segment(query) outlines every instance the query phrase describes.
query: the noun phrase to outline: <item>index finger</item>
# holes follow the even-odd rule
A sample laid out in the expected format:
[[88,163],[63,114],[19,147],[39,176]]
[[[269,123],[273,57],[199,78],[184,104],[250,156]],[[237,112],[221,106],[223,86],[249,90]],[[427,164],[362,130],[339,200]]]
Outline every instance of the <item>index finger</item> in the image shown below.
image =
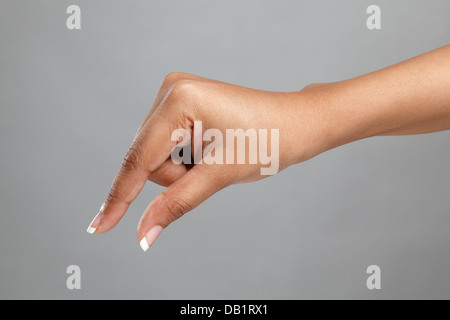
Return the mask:
[[89,226],[87,231],[90,233],[101,233],[106,232],[113,228],[120,220],[126,212],[129,206],[139,194],[152,172],[158,168],[169,156],[176,143],[171,141],[170,136],[170,127],[161,113],[156,113],[151,116],[140,131],[131,146],[123,160],[120,170],[115,178],[109,193],[100,210]]

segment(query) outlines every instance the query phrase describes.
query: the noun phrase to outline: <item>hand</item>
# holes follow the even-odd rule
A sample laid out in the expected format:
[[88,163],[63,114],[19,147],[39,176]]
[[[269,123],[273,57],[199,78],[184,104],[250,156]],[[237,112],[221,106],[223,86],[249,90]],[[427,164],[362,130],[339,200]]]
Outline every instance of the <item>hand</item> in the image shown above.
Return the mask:
[[[381,135],[417,134],[450,129],[450,44],[441,48],[378,71],[351,79],[334,83],[310,85],[298,92],[283,93],[254,90],[182,73],[172,73],[165,78],[150,111],[144,120],[101,209],[88,228],[88,232],[104,233],[115,226],[148,180],[168,187],[150,203],[142,216],[137,232],[142,248],[146,251],[164,228],[223,188],[232,184],[257,180],[337,146],[364,138]],[[183,147],[188,141],[187,136],[195,141],[200,136],[200,142],[191,146],[191,154],[203,156],[203,162],[176,164],[170,156],[180,137]],[[243,133],[253,132],[258,137],[258,146],[246,143],[242,151],[237,143],[231,145],[226,137],[229,129],[241,129]],[[267,130],[268,142],[261,144],[261,131]],[[201,121],[202,128],[199,135],[195,129],[197,121]],[[183,157],[189,159],[188,149],[183,148]],[[217,159],[234,160],[235,156],[237,161],[224,161],[221,165]],[[222,149],[222,157],[216,153]]]
[[[270,169],[273,174],[293,164],[310,158],[326,149],[328,144],[327,123],[306,93],[312,88],[319,85],[310,86],[302,92],[280,93],[254,90],[183,73],[172,73],[165,78],[150,111],[141,125],[100,212],[89,227],[88,232],[104,233],[114,227],[125,213],[133,200],[137,197],[147,180],[169,187],[151,202],[143,214],[138,227],[137,236],[144,251],[149,247],[164,228],[223,188],[232,184],[258,180],[267,176],[261,174],[264,168],[269,171],[268,164],[262,164],[254,150],[250,150],[249,141],[245,142],[245,164],[228,163],[225,154],[231,150],[237,155],[238,140],[232,145],[226,143],[227,129],[242,129],[244,133],[249,129],[258,134],[260,128],[267,131],[267,155],[271,157]],[[206,150],[208,142],[203,142],[199,150],[192,149],[192,154],[205,152],[202,163],[193,165],[175,164],[171,158],[171,153],[178,141],[172,141],[172,135],[176,129],[185,129],[193,139],[195,121],[201,121],[203,134],[209,129],[216,129],[222,133],[223,142],[218,141],[215,150],[223,150],[223,164],[208,164],[208,157],[213,155]],[[250,161],[250,152],[258,160],[256,164]],[[278,136],[271,135],[278,130]],[[258,145],[257,149],[261,153],[262,149]]]

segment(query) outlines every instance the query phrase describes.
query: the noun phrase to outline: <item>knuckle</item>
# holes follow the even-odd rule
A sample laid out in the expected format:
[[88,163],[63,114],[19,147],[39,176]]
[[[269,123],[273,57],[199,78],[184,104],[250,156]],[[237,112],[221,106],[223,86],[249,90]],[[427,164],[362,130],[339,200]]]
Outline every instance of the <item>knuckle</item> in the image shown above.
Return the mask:
[[108,203],[116,201],[125,202],[126,204],[130,204],[131,202],[127,200],[123,189],[119,186],[117,178],[114,181],[112,186],[106,198],[105,204],[106,203]]
[[111,189],[108,194],[106,198],[106,201],[104,202],[108,203],[112,201],[111,200],[117,199],[117,192],[115,190]]
[[180,218],[186,213],[192,210],[192,206],[187,202],[184,200],[180,198],[172,198],[168,199],[166,196],[165,207],[166,208],[169,221],[170,222],[172,222]]
[[200,86],[198,81],[190,79],[183,79],[175,81],[169,91],[165,103],[165,107],[174,111],[182,109],[183,111],[192,110],[202,104],[201,103]]
[[121,198],[117,189],[113,187],[109,192],[106,198],[106,201],[104,202],[108,203],[112,201],[121,199]]
[[141,165],[141,153],[142,145],[140,141],[139,140],[135,140],[123,159],[122,165],[123,169],[128,170],[134,170],[140,167]]
[[179,80],[184,79],[188,77],[188,74],[181,72],[171,72],[164,77],[163,81],[163,85],[167,86],[171,86],[174,83]]
[[179,97],[184,98],[192,89],[194,85],[194,81],[192,80],[186,79],[182,79],[174,82],[171,88],[170,93],[171,96]]

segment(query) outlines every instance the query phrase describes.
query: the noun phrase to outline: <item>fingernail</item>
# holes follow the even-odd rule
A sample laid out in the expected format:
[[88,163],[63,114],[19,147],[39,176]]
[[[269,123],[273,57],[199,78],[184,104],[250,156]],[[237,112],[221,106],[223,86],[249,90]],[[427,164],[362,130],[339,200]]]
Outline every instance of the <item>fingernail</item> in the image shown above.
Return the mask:
[[100,223],[103,217],[103,211],[104,207],[103,204],[99,212],[92,221],[87,229],[87,231],[89,234],[93,234],[96,230]]
[[146,252],[149,248],[159,236],[163,229],[161,226],[157,225],[150,229],[145,236],[141,239],[140,244],[141,247],[144,252]]

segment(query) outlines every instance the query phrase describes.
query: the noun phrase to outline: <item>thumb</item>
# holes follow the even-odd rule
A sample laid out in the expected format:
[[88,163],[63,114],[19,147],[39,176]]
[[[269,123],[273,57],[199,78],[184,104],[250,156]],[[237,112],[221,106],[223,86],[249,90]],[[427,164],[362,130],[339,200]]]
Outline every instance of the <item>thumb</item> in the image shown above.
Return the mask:
[[142,216],[138,226],[137,235],[141,247],[145,252],[152,245],[163,229],[186,213],[192,210],[215,193],[225,187],[225,183],[222,183],[221,179],[217,179],[213,167],[209,166],[208,168],[201,164],[195,166],[155,198],[146,209]]

